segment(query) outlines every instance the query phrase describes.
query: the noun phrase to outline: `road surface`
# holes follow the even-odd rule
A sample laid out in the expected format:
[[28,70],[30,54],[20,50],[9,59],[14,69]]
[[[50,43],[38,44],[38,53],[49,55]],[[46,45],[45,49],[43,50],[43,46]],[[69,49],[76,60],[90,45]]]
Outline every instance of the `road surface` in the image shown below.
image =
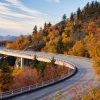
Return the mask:
[[11,100],[55,100],[55,97],[59,96],[63,99],[60,100],[73,100],[73,98],[76,94],[78,95],[79,93],[83,93],[91,87],[96,87],[98,82],[97,81],[97,80],[94,69],[92,67],[92,61],[88,59],[79,57],[71,56],[66,56],[59,54],[58,55],[54,54],[46,54],[44,53],[43,55],[51,58],[52,57],[54,56],[56,59],[60,59],[66,61],[67,61],[75,65],[78,69],[77,75],[76,73],[72,78],[71,76],[71,78],[59,83],[43,89],[39,90],[35,92],[30,93],[23,95],[21,95],[17,97],[10,99]]

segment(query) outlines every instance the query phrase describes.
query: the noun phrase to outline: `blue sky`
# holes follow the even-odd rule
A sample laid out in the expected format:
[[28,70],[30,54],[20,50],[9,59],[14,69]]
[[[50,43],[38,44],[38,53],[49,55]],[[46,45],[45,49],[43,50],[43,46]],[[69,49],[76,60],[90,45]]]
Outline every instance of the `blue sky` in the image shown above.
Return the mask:
[[[35,25],[39,26],[38,27],[38,28],[44,25],[45,22],[52,22],[50,23],[54,24],[58,22],[61,21],[62,17],[62,16],[64,13],[69,17],[71,12],[75,12],[76,11],[78,7],[82,8],[89,2],[94,1],[92,0],[0,0],[0,35],[16,35],[25,34],[23,35],[29,34],[31,33],[34,26]],[[98,1],[100,0],[96,0]]]

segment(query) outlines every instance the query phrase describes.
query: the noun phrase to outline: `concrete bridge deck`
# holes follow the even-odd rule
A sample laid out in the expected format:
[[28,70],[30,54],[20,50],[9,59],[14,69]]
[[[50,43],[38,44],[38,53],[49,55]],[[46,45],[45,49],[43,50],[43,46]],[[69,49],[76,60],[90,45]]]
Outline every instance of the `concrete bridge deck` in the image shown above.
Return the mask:
[[[0,50],[0,54],[7,55],[7,56],[14,56],[15,57],[21,58],[21,64],[20,67],[23,67],[23,62],[24,62],[24,59],[30,59],[30,60],[34,60],[34,58],[36,56],[38,61],[39,60],[39,61],[43,61],[43,62],[50,62],[51,59],[54,57],[56,59],[56,62],[55,62],[57,64],[59,63],[59,65],[64,65],[65,63],[64,63],[64,59],[63,62],[59,61],[62,60],[60,57],[56,57],[56,54],[45,53],[47,52],[21,51],[21,50],[9,50],[9,49],[2,49]],[[71,66],[69,63],[68,66],[69,67],[73,69],[73,66]],[[65,60],[67,62],[67,61]],[[70,62],[69,62],[70,63]],[[73,64],[72,65],[73,65]]]

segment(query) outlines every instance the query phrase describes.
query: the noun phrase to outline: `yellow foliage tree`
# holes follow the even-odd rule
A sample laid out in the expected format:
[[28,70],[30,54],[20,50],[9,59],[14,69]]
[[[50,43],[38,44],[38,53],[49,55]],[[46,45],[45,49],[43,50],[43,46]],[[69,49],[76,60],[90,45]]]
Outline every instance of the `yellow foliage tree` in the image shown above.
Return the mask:
[[6,47],[12,49],[16,49],[21,50],[25,49],[29,46],[29,42],[27,38],[25,38],[22,34],[16,41],[12,43],[8,43]]
[[76,42],[72,49],[70,49],[68,54],[74,55],[77,56],[84,56],[85,54],[85,49],[83,43],[81,41],[77,41],[79,42]]
[[96,43],[89,48],[89,52],[94,62],[93,61],[93,65],[95,69],[97,75],[100,80],[100,41],[96,41],[98,42]]
[[23,70],[20,68],[14,68],[13,73],[12,71],[12,76],[14,76],[14,77],[23,73]]
[[87,48],[89,49],[92,45],[93,47],[93,45],[96,41],[96,40],[93,34],[92,33],[88,33],[90,34],[86,36],[84,40],[85,43]]

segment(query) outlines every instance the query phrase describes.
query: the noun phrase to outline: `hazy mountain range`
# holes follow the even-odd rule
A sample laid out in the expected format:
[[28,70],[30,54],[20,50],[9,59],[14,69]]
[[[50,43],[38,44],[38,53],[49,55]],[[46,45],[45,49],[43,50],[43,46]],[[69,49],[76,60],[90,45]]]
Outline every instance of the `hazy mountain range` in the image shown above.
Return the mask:
[[15,41],[18,37],[17,36],[13,36],[7,35],[9,36],[0,36],[0,41]]

